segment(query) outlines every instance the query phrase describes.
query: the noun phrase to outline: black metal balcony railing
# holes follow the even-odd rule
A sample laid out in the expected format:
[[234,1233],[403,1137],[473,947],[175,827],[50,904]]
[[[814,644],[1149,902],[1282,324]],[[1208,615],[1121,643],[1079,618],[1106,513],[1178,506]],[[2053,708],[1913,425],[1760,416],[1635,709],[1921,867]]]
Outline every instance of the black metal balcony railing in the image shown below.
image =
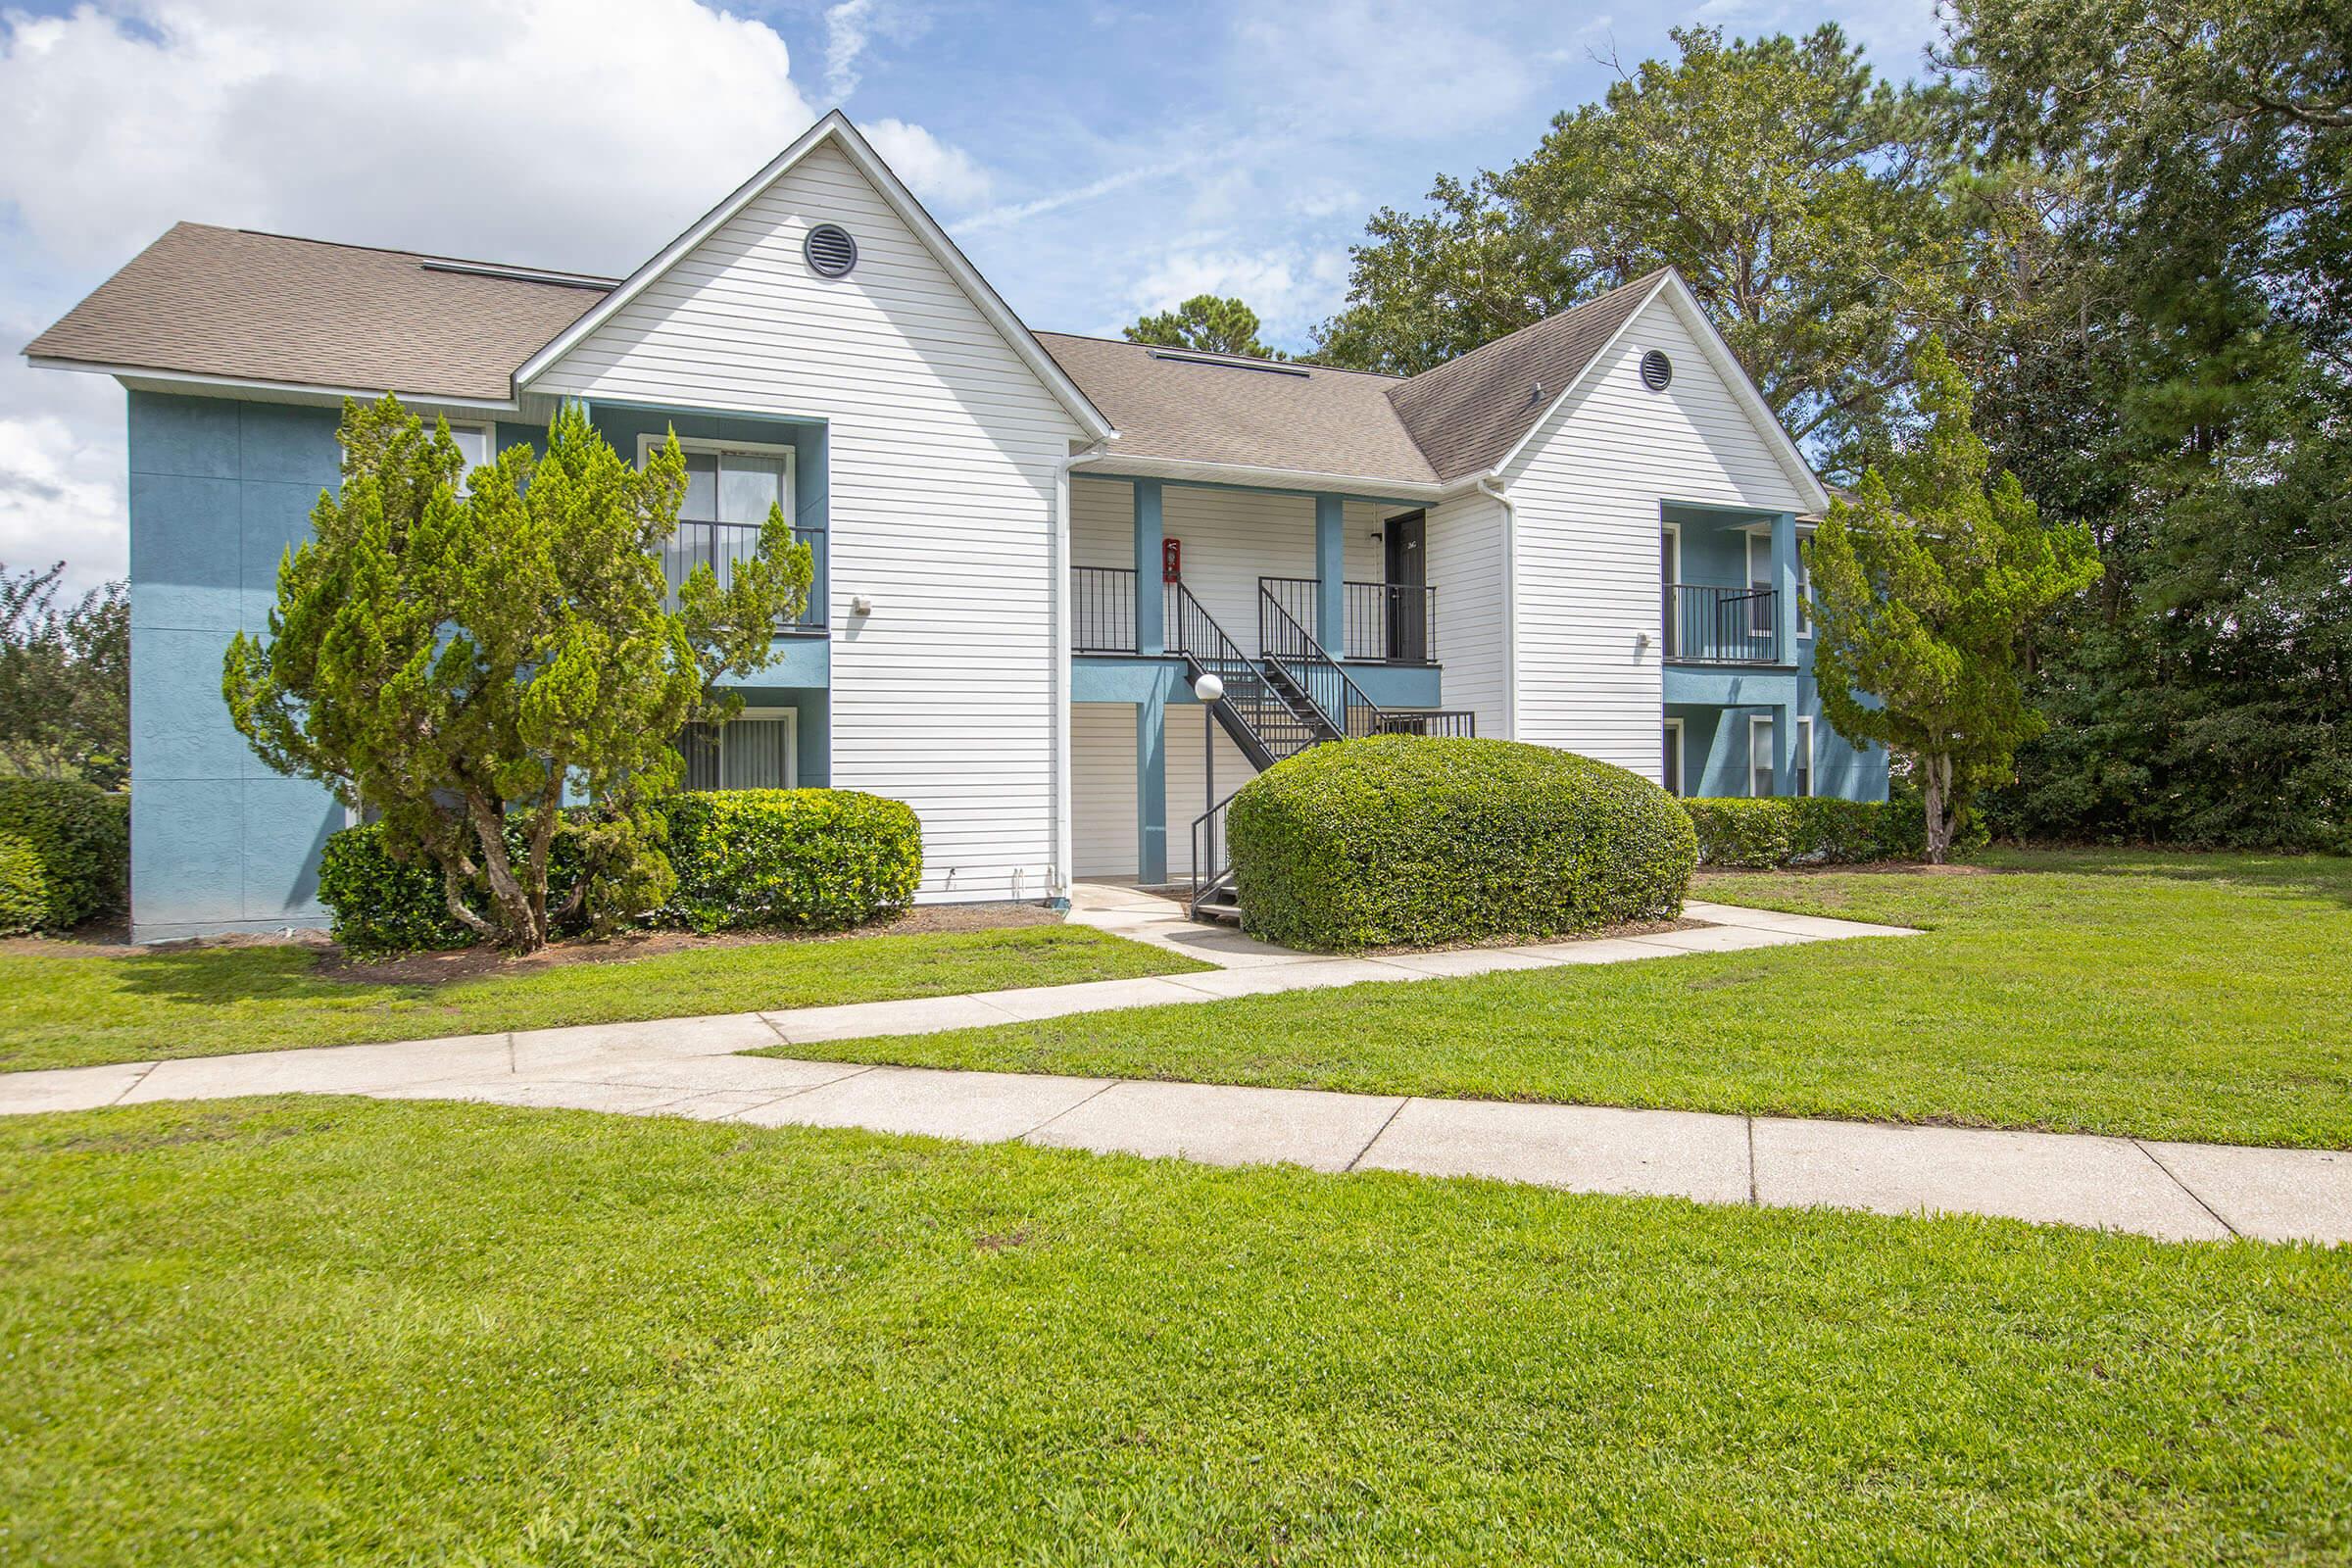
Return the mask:
[[[677,589],[697,566],[710,565],[723,586],[731,580],[734,562],[757,555],[761,529],[758,524],[683,521],[662,548],[662,566],[670,590],[670,608],[675,609]],[[781,634],[821,635],[826,631],[828,567],[825,529],[796,528],[794,538],[811,545],[813,572],[809,593],[801,614],[779,624]]]
[[1668,662],[1706,663],[1779,663],[1778,594],[1770,589],[1681,584],[1665,584],[1662,596],[1663,655]]
[[1072,574],[1073,647],[1078,654],[1131,654],[1138,651],[1135,593],[1137,573],[1133,568],[1075,567]]
[[[1348,581],[1343,585],[1342,637],[1317,637],[1338,658],[1348,661],[1412,664],[1437,663],[1435,589],[1426,585]],[[1303,626],[1319,626],[1318,583],[1315,579],[1260,577],[1261,590],[1271,594],[1286,612]]]

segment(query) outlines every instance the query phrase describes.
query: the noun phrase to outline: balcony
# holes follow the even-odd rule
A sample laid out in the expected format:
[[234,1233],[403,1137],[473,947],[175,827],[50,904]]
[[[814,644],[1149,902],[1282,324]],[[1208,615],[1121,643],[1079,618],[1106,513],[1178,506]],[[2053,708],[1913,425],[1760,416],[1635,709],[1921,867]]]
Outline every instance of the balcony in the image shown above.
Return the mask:
[[[680,520],[674,533],[662,549],[662,569],[670,588],[669,608],[675,610],[677,589],[698,565],[710,565],[723,587],[731,580],[734,562],[757,555],[761,531],[760,524]],[[801,615],[778,623],[777,635],[821,637],[827,634],[827,558],[825,529],[804,527],[795,530],[794,540],[810,544],[814,567],[809,594]]]
[[[1438,663],[1435,630],[1435,590],[1422,585],[1347,582],[1343,589],[1343,638],[1328,652],[1346,662],[1434,668]],[[1079,655],[1118,655],[1138,652],[1135,607],[1136,573],[1131,567],[1076,567],[1072,573],[1073,649]],[[1319,584],[1313,579],[1260,577],[1258,586],[1301,626],[1314,627]],[[1175,628],[1174,585],[1161,585],[1167,607],[1162,625]],[[1169,651],[1182,653],[1171,630]]]
[[1778,593],[1772,589],[1669,583],[1662,590],[1663,656],[1667,662],[1719,665],[1778,664],[1784,662],[1778,639]]
[[[1427,585],[1349,581],[1342,585],[1342,635],[1335,644],[1327,635],[1322,639],[1333,656],[1348,662],[1423,665],[1436,665],[1435,590]],[[1315,579],[1260,577],[1260,584],[1300,625],[1315,626],[1319,584]]]

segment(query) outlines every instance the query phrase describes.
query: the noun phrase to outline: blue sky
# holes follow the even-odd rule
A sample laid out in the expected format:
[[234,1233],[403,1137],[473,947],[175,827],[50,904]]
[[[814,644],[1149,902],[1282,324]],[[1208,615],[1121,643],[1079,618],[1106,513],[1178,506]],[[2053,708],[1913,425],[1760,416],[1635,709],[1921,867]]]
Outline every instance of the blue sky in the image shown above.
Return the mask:
[[1888,74],[1914,74],[1935,26],[1933,0],[1797,5],[1727,0],[1646,7],[1496,2],[1453,17],[1435,5],[1335,0],[1294,5],[975,4],[964,0],[823,0],[720,9],[686,0],[104,0],[74,7],[44,3],[0,10],[0,561],[15,566],[66,557],[81,583],[123,570],[121,396],[110,381],[27,370],[12,351],[178,218],[520,263],[626,272],[830,106],[846,108],[1032,326],[1099,334],[1200,291],[1241,294],[1265,316],[1271,341],[1299,348],[1345,294],[1348,246],[1376,206],[1417,204],[1435,173],[1503,165],[1536,144],[1552,114],[1600,95],[1616,69],[1669,49],[1669,26],[1710,23],[1744,36],[1839,21]]

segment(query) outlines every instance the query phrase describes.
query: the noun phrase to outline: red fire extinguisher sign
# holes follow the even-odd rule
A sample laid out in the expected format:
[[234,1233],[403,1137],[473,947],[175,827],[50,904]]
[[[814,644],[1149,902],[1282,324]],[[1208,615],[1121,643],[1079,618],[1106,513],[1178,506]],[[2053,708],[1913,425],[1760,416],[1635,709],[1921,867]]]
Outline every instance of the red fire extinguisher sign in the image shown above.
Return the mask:
[[1162,552],[1162,565],[1163,583],[1178,583],[1181,579],[1181,541],[1174,538],[1163,539]]

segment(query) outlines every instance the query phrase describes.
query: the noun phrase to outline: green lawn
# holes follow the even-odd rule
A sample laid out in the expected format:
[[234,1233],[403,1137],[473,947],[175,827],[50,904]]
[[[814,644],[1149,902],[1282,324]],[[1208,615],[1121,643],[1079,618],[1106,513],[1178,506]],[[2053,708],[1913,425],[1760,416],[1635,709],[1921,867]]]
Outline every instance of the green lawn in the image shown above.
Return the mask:
[[931,1036],[797,1046],[781,1054],[961,1067],[2085,1131],[2202,1141],[2352,1148],[2352,860],[2084,853],[1995,856],[1996,875],[1820,872],[1708,877],[1698,897],[1923,927],[1930,935],[1237,1000],[1213,1004],[1084,1015]]
[[64,1564],[475,1562],[560,1564],[1673,1562],[2230,1563],[2341,1560],[2352,1550],[2352,1254],[2243,1244],[2180,1246],[1995,1222],[1724,1209],[1420,1178],[1213,1169],[1024,1149],[483,1107],[310,1099],[151,1106],[0,1122],[0,1559]]
[[374,983],[320,974],[315,951],[294,947],[219,948],[74,957],[0,956],[0,1069],[13,1070],[839,1004],[1178,972],[1207,967],[1179,956],[1084,927],[1032,925],[961,932],[892,935],[705,948],[622,960],[575,963],[440,985]]

